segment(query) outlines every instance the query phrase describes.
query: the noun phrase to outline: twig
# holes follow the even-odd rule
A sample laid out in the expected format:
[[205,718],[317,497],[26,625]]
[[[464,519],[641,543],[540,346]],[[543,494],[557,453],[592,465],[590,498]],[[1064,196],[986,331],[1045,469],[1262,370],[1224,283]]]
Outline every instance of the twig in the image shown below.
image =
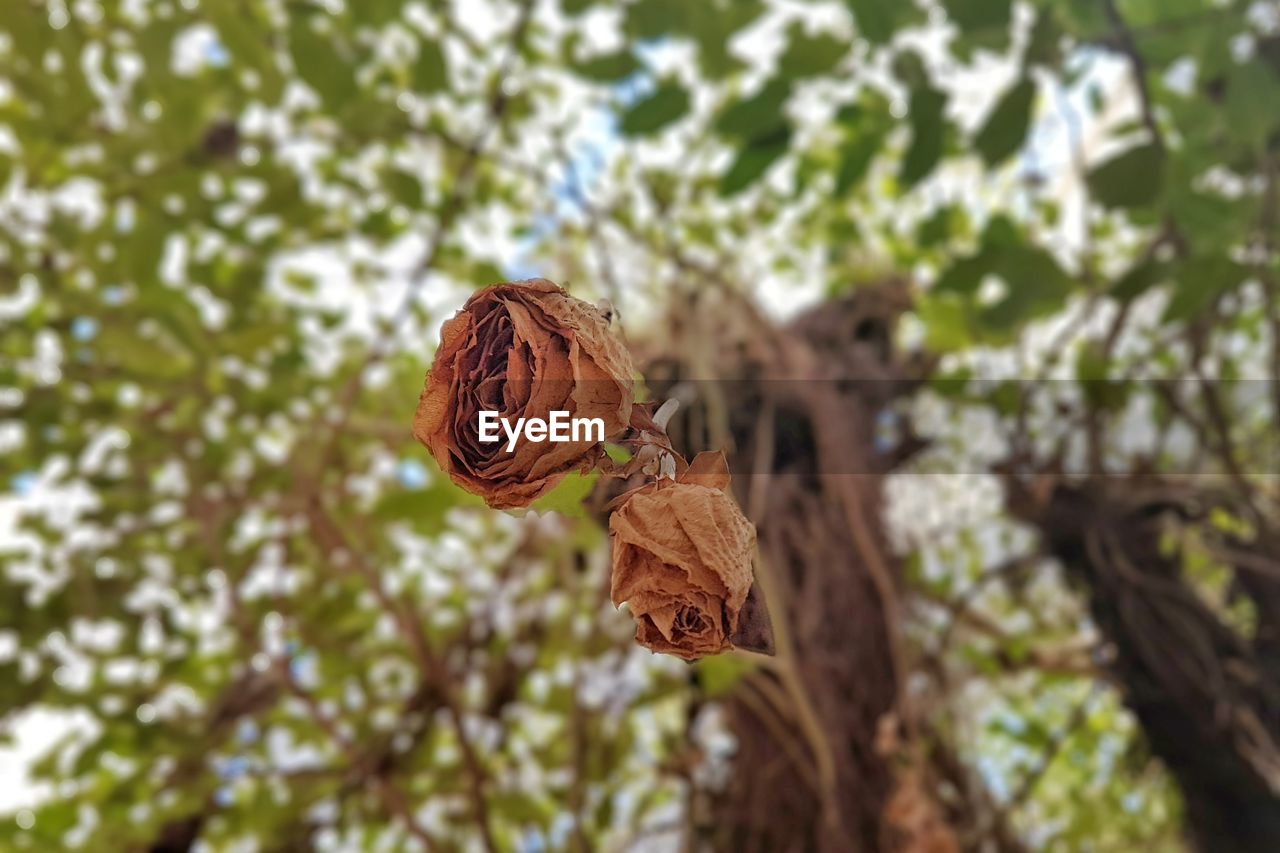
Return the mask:
[[[819,799],[822,804],[824,819],[834,826],[840,826],[837,792],[838,771],[833,759],[832,748],[815,707],[796,665],[796,650],[789,619],[792,612],[784,590],[774,574],[774,567],[764,558],[764,548],[758,548],[755,566],[757,581],[761,586],[766,601],[772,602],[771,610],[776,656],[770,666],[777,672],[794,706],[797,718],[815,764]],[[770,402],[762,410],[753,465],[748,510],[752,519],[763,519],[765,510],[764,504],[773,467],[773,452],[774,408]],[[803,766],[797,769],[803,776],[808,770]]]
[[[833,755],[833,748],[822,726],[821,720],[796,665],[795,647],[785,619],[774,616],[773,626],[776,649],[776,668],[796,710],[797,721],[808,743],[810,753],[815,764],[820,787],[820,800],[825,821],[834,827],[840,827],[842,823],[837,797],[838,774]],[[757,578],[763,588],[766,600],[782,601],[783,596],[772,574],[772,568],[761,550],[756,561]]]
[[757,675],[745,678],[742,683],[747,688],[738,692],[737,696],[769,731],[799,775],[817,798],[823,799],[823,792],[813,762],[807,759],[804,753],[809,751],[810,745],[804,742],[803,736],[790,729],[791,720],[785,716],[786,707],[794,704],[794,700],[786,701],[786,693],[779,698],[777,686],[767,682],[765,677]]
[[1086,722],[1089,710],[1097,691],[1097,686],[1091,688],[1085,698],[1076,705],[1065,725],[1049,742],[1039,764],[1029,772],[1012,795],[1005,807],[1005,811],[1013,811],[1021,807],[1029,798],[1035,789],[1072,735]]
[[[362,756],[351,742],[322,710],[313,696],[294,680],[287,659],[281,657],[274,660],[280,677],[289,690],[302,704],[313,721],[340,748],[351,768],[359,768]],[[428,851],[440,849],[433,837],[420,824],[405,799],[403,792],[390,779],[376,774],[372,779],[380,796],[386,804],[405,824],[410,834],[419,840]]]
[[[854,546],[872,582],[881,605],[891,665],[895,681],[896,703],[901,720],[909,739],[914,739],[916,723],[907,692],[907,679],[910,671],[902,633],[901,606],[895,579],[875,534],[861,491],[862,476],[824,471],[820,475],[823,483],[840,501]],[[838,412],[830,411],[830,401],[811,392],[808,402],[814,427],[814,436],[820,458],[836,459],[841,457],[847,437],[846,419]],[[794,349],[787,348],[797,374],[801,369]]]
[[1270,386],[1272,397],[1273,423],[1280,422],[1280,297],[1277,293],[1280,289],[1280,285],[1271,269],[1270,263],[1275,250],[1275,233],[1280,202],[1280,174],[1275,155],[1269,153],[1265,159],[1266,184],[1259,219],[1259,227],[1261,256],[1256,267],[1261,283],[1271,339]]
[[376,570],[366,561],[362,552],[354,547],[317,498],[308,503],[306,514],[318,542],[331,553],[340,548],[353,561],[364,577],[372,594],[395,621],[424,675],[436,684],[459,745],[468,777],[468,792],[485,849],[493,853],[498,849],[492,829],[484,788],[487,777],[466,731],[464,719],[454,693],[450,674],[436,653],[421,626],[404,604],[387,593]]
[[1116,47],[1128,59],[1139,99],[1139,105],[1143,123],[1151,135],[1153,144],[1159,149],[1164,149],[1164,140],[1157,124],[1147,79],[1146,61],[1138,50],[1132,33],[1127,27],[1116,5],[1115,0],[1104,0],[1105,11],[1115,33]]
[[603,236],[600,211],[589,199],[571,153],[567,149],[562,140],[558,140],[566,175],[566,186],[571,197],[585,215],[588,235],[596,255],[608,297],[616,306],[620,306],[621,298],[621,288],[609,250]]
[[955,599],[947,607],[951,617],[940,636],[936,647],[939,653],[947,652],[956,627],[968,614],[974,601],[991,583],[1033,568],[1040,558],[1036,553],[1011,559],[983,573]]
[[383,326],[368,354],[342,391],[335,407],[338,414],[333,420],[321,450],[316,456],[318,463],[315,469],[318,476],[331,464],[338,440],[344,430],[366,381],[369,368],[389,355],[394,344],[396,332],[411,313],[411,308],[419,288],[433,267],[446,238],[464,204],[475,170],[491,136],[499,125],[509,103],[509,97],[504,87],[522,47],[536,0],[524,0],[510,38],[506,55],[501,65],[489,98],[488,120],[468,147],[450,192],[442,205],[437,223],[414,279],[410,281],[402,301]]
[[1239,490],[1240,495],[1244,500],[1252,521],[1259,524],[1265,524],[1265,515],[1257,505],[1254,488],[1241,469],[1232,437],[1230,423],[1217,391],[1215,383],[1204,374],[1200,356],[1195,356],[1193,363],[1193,369],[1197,377],[1202,399],[1209,418],[1209,422],[1217,441],[1217,453],[1229,476]]

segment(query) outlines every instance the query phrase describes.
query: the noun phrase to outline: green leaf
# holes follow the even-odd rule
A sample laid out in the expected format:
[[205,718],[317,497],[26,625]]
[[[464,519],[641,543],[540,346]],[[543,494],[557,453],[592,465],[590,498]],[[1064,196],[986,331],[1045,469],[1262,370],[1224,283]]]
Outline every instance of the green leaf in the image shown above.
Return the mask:
[[479,506],[483,504],[480,498],[463,490],[441,475],[432,480],[426,488],[420,489],[396,488],[385,493],[374,506],[371,512],[372,518],[386,522],[406,522],[422,533],[428,535],[444,530],[447,511],[457,507]]
[[485,285],[499,283],[507,278],[500,267],[490,261],[479,260],[472,267],[471,280],[478,284]]
[[984,277],[994,270],[994,254],[988,249],[982,249],[978,253],[955,260],[938,278],[932,290],[936,294],[953,294],[970,295],[976,293]]
[[765,5],[759,0],[704,0],[700,2],[678,1],[681,7],[686,10],[688,31],[698,45],[698,62],[705,75],[714,80],[721,80],[744,64],[728,50],[734,35],[751,24],[765,11]]
[[994,216],[983,230],[981,246],[977,252],[956,260],[941,274],[931,291],[932,295],[966,297],[971,304],[988,274],[998,278],[1005,284],[1005,293],[998,301],[980,308],[975,318],[988,331],[1006,335],[1023,323],[1059,308],[1072,290],[1073,282],[1048,251],[1026,242],[1023,232],[1005,216]]
[[846,4],[853,14],[859,33],[873,44],[886,44],[896,31],[908,18],[912,10],[910,3],[897,0],[846,0]]
[[874,157],[882,147],[884,131],[872,131],[857,135],[843,146],[840,151],[840,162],[836,177],[835,192],[839,197],[863,180]]
[[754,663],[739,655],[726,654],[705,658],[698,662],[697,669],[699,682],[705,695],[710,698],[722,696],[730,692],[744,676],[755,669]]
[[1153,144],[1143,144],[1129,149],[1098,166],[1088,175],[1087,182],[1091,193],[1098,202],[1109,208],[1134,208],[1152,205],[1159,197],[1163,186],[1165,167],[1165,154],[1160,146]]
[[953,238],[967,228],[968,220],[963,208],[952,205],[945,205],[940,207],[928,218],[919,224],[916,233],[916,241],[921,248],[930,248],[938,246]]
[[943,113],[946,102],[946,94],[928,85],[915,88],[911,97],[909,121],[912,132],[912,140],[900,166],[899,180],[906,189],[912,187],[932,171],[940,159],[943,149],[945,121]]
[[650,95],[632,105],[623,115],[620,122],[620,130],[624,135],[635,136],[652,134],[668,126],[683,116],[689,110],[690,102],[688,93],[678,82],[668,81],[663,83]]
[[1280,80],[1273,71],[1257,58],[1234,67],[1229,76],[1224,105],[1226,123],[1232,135],[1259,149],[1280,121],[1280,116],[1274,108],[1263,108],[1264,104],[1274,105],[1280,102]]
[[939,293],[936,288],[920,300],[915,310],[925,330],[925,345],[931,352],[944,352],[962,350],[972,343],[971,327],[973,322],[967,300],[951,294]]
[[990,31],[1002,33],[1008,29],[1011,17],[1012,3],[1008,0],[943,0],[943,5],[950,20],[957,25],[962,32],[971,33]]
[[1086,399],[1093,407],[1107,411],[1116,411],[1123,408],[1128,399],[1130,384],[1109,379],[1110,366],[1100,342],[1090,341],[1080,347],[1077,355],[1075,369],[1077,379],[1081,384]]
[[104,327],[97,338],[97,348],[106,363],[132,377],[149,379],[172,380],[187,375],[192,365],[192,359],[189,353],[179,349],[173,342],[163,343],[156,339],[141,336],[135,329],[113,324]]
[[755,94],[735,102],[725,109],[716,120],[714,127],[719,134],[749,140],[774,135],[787,125],[783,107],[791,91],[790,83],[786,79],[774,78],[769,81]]
[[420,43],[418,57],[413,68],[412,78],[413,88],[420,92],[431,93],[447,89],[449,80],[445,55],[440,42],[425,40]]
[[1172,323],[1189,320],[1205,311],[1219,295],[1239,285],[1247,275],[1246,269],[1223,255],[1212,255],[1193,258],[1182,264],[1176,274],[1173,294],[1163,316],[1163,322]]
[[615,463],[620,464],[624,464],[632,459],[632,454],[630,450],[624,446],[608,442],[603,445],[606,455]]
[[1025,139],[1030,121],[1036,88],[1033,80],[1024,76],[1004,93],[974,138],[974,146],[989,167],[999,164],[1019,149]]
[[1006,284],[1007,291],[1002,299],[984,308],[979,314],[979,321],[989,329],[1002,332],[1011,331],[1026,321],[1045,315],[1061,307],[1073,288],[1071,280],[1050,254],[1041,248],[1027,245],[1005,247],[1000,251],[996,261],[996,271]]
[[928,86],[930,78],[924,61],[918,52],[913,49],[908,49],[894,55],[890,66],[893,74],[906,87],[912,90]]
[[1215,507],[1210,510],[1208,520],[1210,525],[1217,530],[1230,534],[1241,539],[1247,539],[1254,535],[1252,526],[1246,518],[1236,515],[1221,507]]
[[132,229],[122,249],[122,257],[127,275],[142,287],[155,283],[158,275],[158,268],[164,252],[168,230],[166,219],[152,211],[140,211]]
[[1005,214],[1001,213],[992,216],[983,229],[981,240],[983,246],[998,249],[1022,245],[1025,241],[1024,234],[1017,224]]
[[570,518],[585,518],[584,501],[593,489],[599,476],[599,471],[593,471],[586,475],[575,472],[569,474],[549,492],[539,498],[530,505],[531,508],[540,512],[549,512],[553,511]]
[[231,4],[214,3],[203,6],[201,12],[206,14],[217,29],[220,41],[230,54],[237,68],[254,71],[260,78],[262,86],[261,94],[270,102],[278,99],[283,87],[282,76],[277,68],[269,30],[252,15],[243,14]]
[[33,3],[15,2],[7,5],[3,20],[4,28],[10,35],[11,49],[22,56],[34,67],[39,67],[43,56],[53,37],[54,31],[49,25],[47,12]]
[[1073,33],[1095,33],[1106,32],[1110,24],[1107,15],[1106,7],[1103,3],[1092,0],[1069,0],[1069,2],[1054,4],[1060,11],[1063,18],[1063,22]]
[[625,29],[629,36],[641,40],[657,39],[673,31],[687,30],[689,18],[689,5],[681,0],[639,0],[627,8]]
[[812,36],[805,34],[797,24],[793,24],[789,31],[789,43],[779,62],[779,73],[790,77],[799,78],[820,75],[831,71],[848,51],[849,45],[844,41],[827,34]]
[[1035,23],[1032,28],[1024,58],[1028,65],[1044,68],[1054,68],[1061,60],[1061,52],[1060,43],[1063,33],[1052,6],[1047,6],[1037,10]]
[[1145,260],[1133,266],[1120,277],[1111,288],[1110,295],[1122,303],[1131,301],[1136,298],[1167,277],[1169,268],[1168,264],[1153,260]]
[[836,122],[849,134],[839,151],[840,159],[836,177],[835,192],[838,197],[862,181],[874,157],[882,148],[886,134],[894,125],[886,99],[874,92],[864,91],[857,100],[842,107],[837,111]]
[[361,2],[350,4],[347,7],[354,21],[360,24],[378,27],[384,26],[399,17],[402,10],[402,0],[361,0]]
[[740,149],[734,162],[722,177],[719,183],[719,192],[726,197],[741,191],[759,178],[776,160],[787,152],[790,139],[790,128],[784,128],[781,132],[767,138],[750,142]]
[[290,30],[290,52],[299,75],[320,97],[327,107],[334,109],[341,107],[353,98],[357,91],[353,70],[337,53],[333,42],[317,33],[307,17],[294,18]]
[[1190,255],[1210,254],[1222,246],[1233,243],[1247,230],[1257,214],[1257,201],[1247,195],[1234,199],[1207,192],[1198,192],[1182,186],[1171,189],[1166,203],[1177,224],[1179,231],[1190,248]]
[[604,82],[611,82],[627,78],[644,67],[630,50],[625,48],[613,53],[601,55],[575,64],[574,67],[578,73],[589,79]]
[[390,169],[384,177],[384,184],[395,201],[411,210],[418,210],[423,204],[423,192],[422,185],[416,177],[398,169]]
[[516,789],[499,791],[491,795],[493,810],[505,819],[521,825],[525,824],[543,827],[548,826],[550,821],[558,812],[556,804],[545,796],[540,796],[536,789],[522,790]]

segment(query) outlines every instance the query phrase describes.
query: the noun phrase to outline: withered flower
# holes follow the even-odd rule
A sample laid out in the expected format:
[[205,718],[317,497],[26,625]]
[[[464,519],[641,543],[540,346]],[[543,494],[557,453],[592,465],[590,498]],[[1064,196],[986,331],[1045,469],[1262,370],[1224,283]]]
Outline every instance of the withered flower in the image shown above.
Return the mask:
[[547,419],[552,411],[567,411],[572,418],[601,418],[608,438],[627,428],[634,399],[634,369],[629,354],[596,307],[570,296],[557,285],[542,278],[494,285],[478,291],[442,329],[442,339],[421,394],[414,421],[414,434],[456,484],[482,497],[493,508],[523,507],[551,489],[569,472],[590,468],[598,443],[591,440],[537,443],[522,440],[508,453],[505,441],[487,443],[479,441],[479,412],[494,411],[513,422],[520,417]]
[[756,531],[727,492],[729,477],[723,453],[703,453],[676,479],[663,479],[632,492],[610,518],[610,533],[613,541],[612,600],[616,606],[626,601],[637,626],[636,642],[652,650],[691,660],[728,650],[752,582],[752,561]]

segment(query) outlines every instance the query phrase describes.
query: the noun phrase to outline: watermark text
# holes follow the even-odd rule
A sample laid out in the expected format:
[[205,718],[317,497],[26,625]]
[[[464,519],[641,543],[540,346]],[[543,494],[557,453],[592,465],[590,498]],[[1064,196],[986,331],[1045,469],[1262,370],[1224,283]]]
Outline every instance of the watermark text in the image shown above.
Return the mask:
[[481,443],[493,443],[501,440],[500,428],[507,438],[506,452],[512,452],[521,434],[528,441],[538,443],[545,441],[560,442],[603,442],[605,438],[605,426],[603,418],[573,418],[568,411],[556,410],[550,411],[548,419],[519,417],[514,422],[495,411],[483,410],[478,413],[478,438]]

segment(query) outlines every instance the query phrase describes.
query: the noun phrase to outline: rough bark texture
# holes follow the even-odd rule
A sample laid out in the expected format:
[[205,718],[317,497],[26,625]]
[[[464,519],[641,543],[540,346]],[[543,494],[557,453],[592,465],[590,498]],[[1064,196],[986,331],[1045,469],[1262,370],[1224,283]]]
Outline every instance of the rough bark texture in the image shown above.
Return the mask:
[[[878,413],[910,385],[888,351],[888,328],[901,307],[899,288],[864,291],[798,319],[790,328],[772,331],[757,317],[725,295],[701,296],[703,303],[681,313],[673,351],[687,354],[688,362],[657,360],[644,369],[656,396],[684,398],[686,405],[672,426],[674,444],[689,451],[728,446],[736,497],[758,527],[764,591],[773,615],[779,665],[749,675],[724,705],[737,742],[734,769],[701,823],[702,838],[716,849],[865,851],[897,848],[888,835],[883,813],[895,781],[892,758],[877,750],[877,730],[894,726],[902,680],[897,652],[899,567],[885,541],[880,516],[883,476],[896,463],[892,452],[877,452],[873,439]],[[713,353],[697,342],[716,340]]]
[[[891,796],[904,785],[903,752],[894,756],[878,744],[887,728],[912,743],[900,694],[905,668],[898,652],[900,570],[885,541],[880,516],[883,479],[914,446],[909,433],[885,445],[881,414],[923,374],[896,359],[887,334],[899,305],[891,288],[858,293],[778,330],[718,293],[678,314],[669,351],[683,359],[648,359],[644,369],[654,396],[680,398],[685,405],[671,429],[676,446],[690,453],[709,447],[728,447],[737,498],[758,529],[766,596],[778,631],[778,662],[748,676],[722,704],[738,742],[733,771],[693,818],[702,840],[715,849],[873,851],[972,849],[1018,850],[1020,843],[953,753],[939,745],[918,749],[909,779],[927,779],[921,790],[941,806],[951,830],[936,847],[894,824]],[[1105,663],[1149,743],[1182,790],[1188,839],[1200,851],[1280,851],[1280,539],[1255,515],[1247,541],[1214,528],[1210,508],[1240,511],[1240,490],[1158,480],[1116,477],[1073,482],[1045,475],[1032,482],[1008,476],[1008,509],[1040,532],[1044,550],[1060,561],[1083,594],[1107,643]],[[1243,625],[1200,596],[1168,534],[1173,524],[1214,539],[1232,556],[1233,594],[1251,603],[1253,621]]]
[[1110,477],[1072,485],[1059,484],[1039,500],[1010,477],[1010,508],[1040,529],[1043,543],[1085,591],[1093,618],[1109,643],[1110,666],[1127,704],[1139,720],[1153,753],[1163,760],[1182,790],[1188,836],[1197,848],[1207,851],[1280,851],[1280,757],[1280,682],[1277,678],[1276,641],[1280,625],[1280,564],[1274,560],[1275,544],[1263,536],[1249,543],[1234,541],[1236,592],[1253,601],[1257,622],[1251,636],[1210,607],[1183,576],[1179,555],[1165,536],[1171,525],[1190,525],[1209,531],[1205,511],[1215,498],[1182,485]]

